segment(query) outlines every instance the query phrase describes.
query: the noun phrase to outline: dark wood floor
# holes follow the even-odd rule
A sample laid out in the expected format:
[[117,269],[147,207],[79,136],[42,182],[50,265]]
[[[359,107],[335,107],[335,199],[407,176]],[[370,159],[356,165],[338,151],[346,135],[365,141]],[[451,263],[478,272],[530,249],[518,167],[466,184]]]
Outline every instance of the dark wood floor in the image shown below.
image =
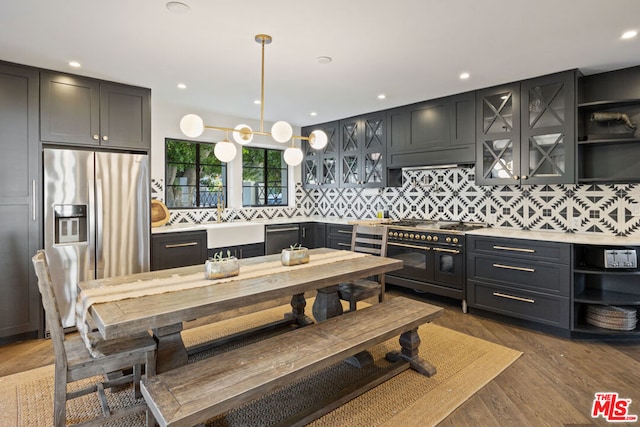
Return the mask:
[[[445,314],[433,323],[518,350],[525,354],[442,422],[440,426],[517,426],[610,425],[603,418],[592,419],[590,414],[595,392],[617,392],[621,398],[632,399],[629,412],[640,416],[640,342],[611,342],[587,340],[571,340],[525,328],[513,326],[475,313],[463,314],[459,302],[391,287],[389,297],[402,294],[445,307]],[[6,375],[53,363],[53,350],[49,340],[34,340],[0,347],[0,376]],[[640,422],[630,424],[640,426]],[[421,425],[417,419],[415,425]]]

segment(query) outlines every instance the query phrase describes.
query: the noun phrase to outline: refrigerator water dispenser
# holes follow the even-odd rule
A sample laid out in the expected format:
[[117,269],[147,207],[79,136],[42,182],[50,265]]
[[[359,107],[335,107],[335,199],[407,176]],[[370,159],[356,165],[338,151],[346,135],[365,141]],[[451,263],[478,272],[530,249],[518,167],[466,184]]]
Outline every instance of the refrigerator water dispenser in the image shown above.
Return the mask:
[[87,242],[87,205],[54,205],[55,221],[55,235],[54,244],[59,244],[80,243]]

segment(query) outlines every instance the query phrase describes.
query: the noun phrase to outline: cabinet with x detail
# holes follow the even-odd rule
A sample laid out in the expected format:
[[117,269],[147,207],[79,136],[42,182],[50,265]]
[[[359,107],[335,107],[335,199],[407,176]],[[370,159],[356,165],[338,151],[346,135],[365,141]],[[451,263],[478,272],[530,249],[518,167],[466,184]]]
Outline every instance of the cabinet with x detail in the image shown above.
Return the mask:
[[576,101],[577,69],[482,90],[477,92],[477,122],[476,183],[483,185],[535,184],[558,184],[575,182],[575,134],[577,105]]

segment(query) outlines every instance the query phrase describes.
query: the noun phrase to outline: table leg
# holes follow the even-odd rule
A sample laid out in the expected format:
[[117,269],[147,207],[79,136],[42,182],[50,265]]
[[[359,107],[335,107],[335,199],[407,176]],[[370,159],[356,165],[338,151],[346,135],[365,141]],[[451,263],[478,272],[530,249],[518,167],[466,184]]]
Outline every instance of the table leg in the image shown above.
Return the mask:
[[187,364],[188,355],[180,334],[183,328],[182,323],[154,329],[153,334],[157,344],[156,359],[156,371],[158,374]]
[[401,359],[408,361],[412,369],[428,377],[433,376],[437,371],[435,366],[418,356],[419,351],[420,339],[416,329],[401,334],[399,341],[401,346],[401,351],[394,351],[387,353],[385,357],[391,362],[395,362]]
[[344,314],[343,313],[343,309],[338,295],[339,286],[335,285],[326,288],[318,289],[317,294],[312,309],[313,317],[318,321],[323,321],[329,318]]
[[291,300],[292,312],[285,314],[285,319],[292,319],[293,322],[300,326],[306,326],[310,325],[315,322],[305,314],[306,300],[303,294],[298,294],[293,296]]

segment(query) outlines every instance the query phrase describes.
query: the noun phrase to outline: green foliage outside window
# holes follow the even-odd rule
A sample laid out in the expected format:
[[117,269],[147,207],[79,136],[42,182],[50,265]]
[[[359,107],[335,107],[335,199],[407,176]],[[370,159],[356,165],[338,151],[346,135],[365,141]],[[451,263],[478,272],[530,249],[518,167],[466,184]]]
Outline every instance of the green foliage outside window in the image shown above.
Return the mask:
[[284,150],[282,150],[248,147],[243,147],[242,151],[243,161],[243,181],[242,190],[243,206],[288,206],[288,168],[283,157]]
[[214,145],[210,144],[171,139],[165,139],[165,204],[171,208],[190,208],[215,207],[219,199],[226,205],[226,196],[227,182],[226,163],[220,162],[213,154]]

